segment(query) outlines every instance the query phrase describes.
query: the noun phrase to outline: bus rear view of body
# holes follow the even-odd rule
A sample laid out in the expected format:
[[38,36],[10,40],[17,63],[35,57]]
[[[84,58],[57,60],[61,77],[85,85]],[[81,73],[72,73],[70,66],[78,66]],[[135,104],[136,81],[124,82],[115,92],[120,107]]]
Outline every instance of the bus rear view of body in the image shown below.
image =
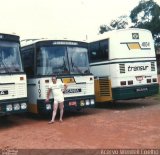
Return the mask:
[[88,52],[88,44],[83,42],[62,40],[33,40],[29,41],[22,41],[22,57],[24,65],[24,68],[27,74],[28,80],[28,89],[29,111],[38,114],[52,112],[54,96],[53,97],[53,93],[50,98],[50,102],[46,104],[45,101],[49,85],[52,81],[51,80],[52,75],[57,75],[57,83],[63,83],[67,84],[67,89],[64,94],[65,101],[64,102],[65,109],[71,109],[78,110],[82,108],[90,107],[94,106],[94,98],[95,100],[94,91],[94,78],[89,69]]
[[[153,95],[158,93],[159,86],[157,76],[157,66],[154,46],[154,42],[150,31],[142,29],[126,29],[122,30],[111,31],[106,33],[100,36],[100,38],[90,43],[90,52],[89,52],[91,72],[97,77],[98,81],[96,89],[97,89],[96,98],[100,99],[98,101],[116,100],[133,99],[137,98],[141,98]],[[107,86],[105,81],[109,83]]]
[[0,116],[14,113],[25,112],[27,109],[27,95],[26,80],[26,76],[23,70],[22,65],[21,59],[20,50],[19,36],[14,35],[4,34],[1,33],[0,36]]

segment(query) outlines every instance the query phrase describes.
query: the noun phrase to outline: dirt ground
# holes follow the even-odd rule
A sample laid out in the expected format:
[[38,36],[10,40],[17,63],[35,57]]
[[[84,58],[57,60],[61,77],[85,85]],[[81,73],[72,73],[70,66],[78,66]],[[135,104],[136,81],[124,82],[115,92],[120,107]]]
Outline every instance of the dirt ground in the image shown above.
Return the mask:
[[120,101],[116,103],[109,103],[99,104],[96,108],[92,109],[88,109],[81,112],[71,112],[69,113],[65,112],[63,124],[58,121],[58,115],[57,115],[55,124],[47,124],[51,117],[51,115],[41,117],[33,115],[25,114],[11,116],[6,120],[0,119],[0,149],[8,148],[21,149],[109,149],[126,149],[149,148],[156,149],[160,148],[160,97],[150,97],[152,98],[141,99],[126,101]]
[[[123,152],[114,152],[115,150],[110,151],[110,149],[144,149],[146,152],[134,152],[128,154],[143,154],[147,155],[154,154],[160,154],[160,150],[156,150],[156,152],[153,150],[146,151],[146,149],[160,149],[160,96],[149,97],[144,99],[131,100],[127,101],[119,101],[115,103],[109,103],[97,104],[96,108],[90,109],[86,109],[80,112],[64,112],[64,120],[62,124],[58,120],[58,115],[57,115],[55,124],[47,124],[51,117],[51,115],[41,117],[36,115],[26,114],[13,115],[8,117],[7,119],[0,118],[0,154],[7,155],[18,155],[24,154],[31,155],[40,154],[38,155],[46,154],[48,155],[55,154],[57,155],[62,154],[68,155],[73,154],[87,154],[123,154]],[[67,152],[63,149],[77,149],[73,152]],[[86,149],[91,151],[88,153],[84,152],[83,153],[81,149]],[[89,149],[98,149],[98,152],[93,152]],[[59,150],[63,150],[60,152],[54,152]],[[10,152],[5,152],[6,150],[10,150]],[[16,152],[17,150],[21,152]],[[160,82],[160,75],[159,80]],[[35,150],[40,149],[42,150]]]

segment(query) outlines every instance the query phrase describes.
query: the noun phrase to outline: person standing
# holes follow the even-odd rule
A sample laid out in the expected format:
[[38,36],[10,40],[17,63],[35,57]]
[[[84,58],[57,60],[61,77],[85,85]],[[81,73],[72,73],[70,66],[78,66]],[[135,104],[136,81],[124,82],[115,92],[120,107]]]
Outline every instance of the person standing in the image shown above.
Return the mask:
[[[45,101],[45,102],[49,102],[49,97],[51,92],[53,93],[54,99],[53,107],[52,118],[50,122],[49,123],[49,124],[54,123],[58,107],[60,108],[60,117],[59,121],[61,122],[63,121],[62,117],[63,119],[64,105],[64,96],[63,94],[67,88],[67,85],[62,83],[57,83],[57,78],[56,76],[52,76],[52,82],[49,86],[48,92],[47,93],[47,97]],[[63,88],[63,92],[62,90]]]

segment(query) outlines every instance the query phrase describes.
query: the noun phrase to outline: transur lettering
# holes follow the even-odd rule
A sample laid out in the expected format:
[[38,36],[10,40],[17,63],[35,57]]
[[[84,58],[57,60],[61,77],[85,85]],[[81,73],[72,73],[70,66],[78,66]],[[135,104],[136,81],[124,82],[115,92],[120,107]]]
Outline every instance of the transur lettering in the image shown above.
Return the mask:
[[139,71],[148,70],[146,69],[150,66],[133,66],[135,67],[129,66],[128,69],[128,71]]

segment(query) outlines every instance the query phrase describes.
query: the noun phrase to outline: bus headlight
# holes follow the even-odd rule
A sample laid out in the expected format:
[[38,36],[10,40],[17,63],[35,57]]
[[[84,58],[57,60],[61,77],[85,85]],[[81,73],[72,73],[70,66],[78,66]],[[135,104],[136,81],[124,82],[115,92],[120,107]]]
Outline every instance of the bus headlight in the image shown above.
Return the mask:
[[50,110],[51,108],[51,104],[46,104],[46,110]]
[[86,105],[89,105],[90,104],[89,100],[84,101],[86,102]]
[[27,104],[25,103],[21,103],[21,109],[26,109],[27,108]]
[[18,104],[14,104],[13,108],[15,109],[13,110],[20,110],[20,105]]
[[12,105],[11,104],[6,106],[6,111],[12,111],[13,109]]
[[81,100],[80,102],[80,106],[84,106],[85,105],[84,100]]
[[95,103],[94,99],[91,99],[90,101],[91,105],[95,104]]

